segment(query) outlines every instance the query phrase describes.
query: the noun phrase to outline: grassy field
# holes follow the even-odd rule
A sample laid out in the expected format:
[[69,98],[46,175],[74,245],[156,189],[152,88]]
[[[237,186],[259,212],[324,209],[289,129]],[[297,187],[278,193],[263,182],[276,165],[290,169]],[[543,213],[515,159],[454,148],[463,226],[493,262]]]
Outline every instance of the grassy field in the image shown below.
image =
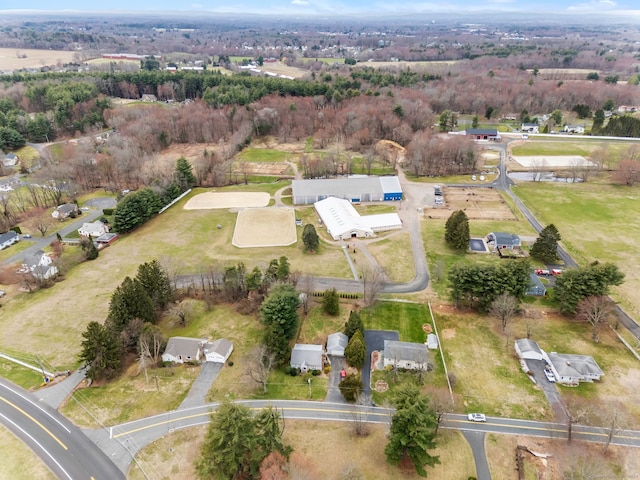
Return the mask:
[[53,480],[56,478],[39,458],[26,445],[3,426],[0,426],[0,479],[7,480],[30,480],[34,479],[45,480]]
[[561,138],[555,139],[530,137],[528,141],[522,142],[518,145],[512,147],[511,151],[512,155],[526,156],[528,155],[532,156],[545,155],[551,156],[556,155],[580,155],[588,157],[595,151],[599,149],[605,149],[607,152],[607,164],[611,166],[616,165],[619,160],[621,155],[628,150],[632,143],[624,141],[592,139],[588,137],[573,138],[571,139]]
[[73,61],[73,57],[76,52],[71,50],[67,51],[14,48],[0,48],[0,59],[3,69],[10,70],[15,70],[27,68],[39,68],[45,65],[55,65],[58,63],[69,63]]
[[631,310],[631,314],[637,317],[640,313],[640,217],[632,213],[637,210],[637,198],[640,187],[629,187],[617,186],[601,183],[595,185],[590,182],[582,184],[545,183],[540,181],[534,185],[527,183],[518,186],[515,191],[529,207],[538,220],[544,225],[552,223],[557,226],[562,237],[562,243],[577,261],[583,265],[596,260],[613,262],[626,274],[625,283],[615,290],[624,307]]
[[[299,421],[288,420],[284,435],[285,443],[294,447],[290,465],[291,475],[309,480],[348,478],[344,474],[351,469],[363,478],[381,480],[394,480],[400,478],[410,480],[422,478],[410,470],[387,465],[384,449],[387,443],[386,436],[388,426],[372,425],[369,436],[363,438],[353,436],[348,423]],[[164,479],[179,478],[183,480],[197,480],[193,465],[197,457],[206,432],[205,426],[187,430],[178,431],[155,442],[138,454],[137,461],[152,478]],[[468,479],[476,473],[471,449],[461,433],[441,430],[437,438],[437,448],[432,453],[440,457],[440,464],[427,469],[429,478],[444,480]],[[148,478],[134,465],[128,473],[128,478],[139,480]]]
[[422,343],[426,341],[426,334],[422,328],[423,324],[430,323],[430,319],[428,308],[425,304],[402,303],[390,302],[381,302],[372,308],[364,309],[361,314],[366,329],[391,330],[397,330],[401,341]]
[[[367,250],[377,259],[380,266],[389,278],[391,282],[403,283],[412,280],[415,276],[415,266],[411,246],[409,232],[398,232],[378,241],[367,243]],[[359,261],[366,261],[364,258]]]
[[[40,386],[43,381],[43,374],[33,370],[29,369],[18,364],[1,358],[0,363],[0,376],[9,380],[25,389],[29,389]],[[29,358],[22,355],[18,355],[18,359],[37,366],[37,361],[33,358]],[[3,351],[4,354],[9,352]]]
[[235,159],[248,162],[264,162],[268,163],[277,162],[282,162],[287,158],[288,154],[287,152],[281,150],[266,148],[247,148],[238,154]]

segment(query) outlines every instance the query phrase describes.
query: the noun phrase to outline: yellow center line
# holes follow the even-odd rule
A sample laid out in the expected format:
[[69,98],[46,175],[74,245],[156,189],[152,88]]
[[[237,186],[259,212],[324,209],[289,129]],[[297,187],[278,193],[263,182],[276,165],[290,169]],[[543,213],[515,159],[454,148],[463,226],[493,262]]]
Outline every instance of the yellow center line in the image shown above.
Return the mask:
[[[113,435],[113,438],[117,438],[151,428],[175,422],[203,416],[209,416],[210,414],[216,412],[203,412],[197,414],[173,417],[171,419],[154,423]],[[307,411],[318,412],[339,413],[350,414],[353,412],[336,409],[325,409],[311,408],[294,407],[290,408],[284,408],[281,410],[290,411]],[[378,416],[387,417],[389,413],[367,412],[362,413],[372,416]],[[250,410],[261,410],[261,407],[251,407]]]
[[31,420],[46,432],[58,443],[66,450],[68,450],[67,446],[57,437],[49,430],[37,420],[29,414],[19,407],[11,402],[0,396],[0,400],[11,406],[17,410],[25,416]]

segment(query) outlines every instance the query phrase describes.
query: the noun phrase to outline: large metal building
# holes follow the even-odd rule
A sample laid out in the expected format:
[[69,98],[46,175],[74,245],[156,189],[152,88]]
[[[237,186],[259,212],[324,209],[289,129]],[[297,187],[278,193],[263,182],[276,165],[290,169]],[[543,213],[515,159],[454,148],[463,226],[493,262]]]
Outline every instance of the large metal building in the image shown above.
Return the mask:
[[293,205],[311,204],[330,197],[334,197],[347,200],[353,203],[402,200],[402,189],[397,176],[377,177],[367,176],[369,177],[355,177],[332,179],[293,180],[292,185]]

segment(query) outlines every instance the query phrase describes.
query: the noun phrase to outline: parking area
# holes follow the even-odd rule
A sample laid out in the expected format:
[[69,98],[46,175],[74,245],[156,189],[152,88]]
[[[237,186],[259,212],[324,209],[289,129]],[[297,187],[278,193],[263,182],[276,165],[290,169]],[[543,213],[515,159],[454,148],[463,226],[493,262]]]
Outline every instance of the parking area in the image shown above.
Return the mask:
[[539,360],[527,359],[526,361],[528,369],[532,374],[537,384],[543,391],[553,411],[558,422],[565,422],[567,419],[565,406],[555,383],[548,380],[545,370],[547,363],[545,360]]

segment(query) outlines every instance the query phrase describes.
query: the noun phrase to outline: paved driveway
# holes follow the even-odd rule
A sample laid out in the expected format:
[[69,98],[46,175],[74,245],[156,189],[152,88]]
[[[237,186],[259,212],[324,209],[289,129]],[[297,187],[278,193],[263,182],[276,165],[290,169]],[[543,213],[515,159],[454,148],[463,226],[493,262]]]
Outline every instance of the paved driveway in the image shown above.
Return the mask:
[[347,366],[345,358],[331,355],[329,357],[331,364],[331,371],[329,377],[329,387],[325,401],[335,403],[347,403],[339,390],[340,378],[340,371]]
[[384,347],[384,340],[399,340],[399,334],[397,331],[375,330],[365,330],[364,335],[367,351],[366,357],[362,371],[362,381],[364,385],[363,394],[370,395],[371,369],[371,358],[372,352],[376,350],[383,351]]
[[538,386],[541,388],[554,412],[557,421],[564,423],[567,419],[565,407],[555,384],[555,383],[548,381],[544,372],[546,364],[546,360],[534,360],[530,359],[525,361],[529,369],[533,374]]
[[201,366],[201,370],[198,376],[192,385],[185,399],[177,409],[182,409],[200,406],[206,404],[206,396],[212,384],[217,377],[223,365],[222,363],[210,362],[204,362]]

